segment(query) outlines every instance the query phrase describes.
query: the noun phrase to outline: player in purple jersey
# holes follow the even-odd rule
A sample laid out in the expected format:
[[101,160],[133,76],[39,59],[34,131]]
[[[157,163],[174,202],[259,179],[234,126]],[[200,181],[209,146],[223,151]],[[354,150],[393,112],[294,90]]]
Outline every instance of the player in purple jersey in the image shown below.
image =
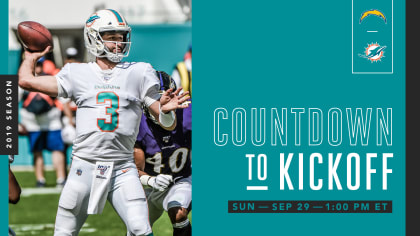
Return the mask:
[[[135,147],[135,160],[139,173],[141,182],[144,185],[149,207],[149,218],[151,225],[160,217],[164,210],[167,212],[173,226],[173,235],[178,236],[191,235],[191,226],[188,216],[191,209],[191,174],[192,170],[191,165],[191,107],[176,111],[177,122],[176,127],[173,131],[169,131],[161,127],[149,113],[147,109],[144,110],[146,115],[142,117]],[[165,73],[159,72],[161,80],[161,89],[165,90],[170,87],[176,87],[171,77]]]

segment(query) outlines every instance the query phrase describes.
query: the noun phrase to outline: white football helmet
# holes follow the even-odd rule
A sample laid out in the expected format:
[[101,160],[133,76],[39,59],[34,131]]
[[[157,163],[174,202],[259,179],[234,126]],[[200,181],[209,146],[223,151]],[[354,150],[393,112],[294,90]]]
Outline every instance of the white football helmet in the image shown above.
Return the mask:
[[[131,43],[130,41],[131,33],[131,29],[128,25],[126,21],[117,11],[111,9],[107,9],[98,11],[90,16],[86,22],[84,29],[84,35],[85,45],[88,50],[92,54],[97,57],[105,57],[111,61],[117,63],[121,61],[123,57],[128,57]],[[104,41],[100,35],[105,32],[116,32],[124,34],[124,38],[123,42],[111,41]],[[105,46],[104,42],[109,42],[122,45],[123,49],[121,52],[114,53]]]

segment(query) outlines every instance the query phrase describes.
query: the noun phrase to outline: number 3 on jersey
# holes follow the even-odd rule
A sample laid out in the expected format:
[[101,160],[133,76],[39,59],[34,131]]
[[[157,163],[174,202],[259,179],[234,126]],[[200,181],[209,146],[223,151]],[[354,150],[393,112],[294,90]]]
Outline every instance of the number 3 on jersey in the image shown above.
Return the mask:
[[109,117],[105,118],[98,118],[97,121],[97,125],[100,130],[104,132],[111,132],[116,131],[114,130],[118,128],[119,122],[119,113],[117,112],[119,108],[119,96],[113,92],[101,92],[97,94],[97,104],[104,104],[108,101],[110,105],[105,107],[105,114]]

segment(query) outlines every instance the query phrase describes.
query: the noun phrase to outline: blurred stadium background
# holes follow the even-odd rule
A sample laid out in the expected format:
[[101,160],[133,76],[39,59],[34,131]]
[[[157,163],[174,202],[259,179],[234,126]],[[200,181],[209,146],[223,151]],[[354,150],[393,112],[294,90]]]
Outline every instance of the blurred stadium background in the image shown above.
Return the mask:
[[[84,62],[90,60],[89,56],[84,47],[83,34],[84,23],[89,15],[99,9],[111,8],[120,12],[126,19],[132,29],[132,42],[130,54],[126,61],[142,61],[150,63],[157,69],[166,71],[170,74],[177,62],[182,61],[184,55],[192,41],[192,5],[191,0],[82,0],[63,1],[47,0],[32,1],[18,0],[9,1],[9,39],[8,74],[16,74],[21,61],[22,49],[16,37],[16,28],[19,22],[29,20],[38,22],[46,26],[52,33],[54,42],[54,50],[45,58],[53,61],[57,68],[61,68],[64,63],[66,49],[72,47],[78,50],[77,59]],[[18,204],[9,206],[9,223],[18,235],[52,235],[59,194],[59,189],[55,189],[55,173],[52,169],[51,153],[44,150],[44,160],[46,167],[47,187],[42,190],[35,189],[35,179],[33,171],[33,159],[28,146],[27,136],[19,136],[19,155],[15,156],[15,160],[11,167],[23,189],[21,200]],[[103,214],[98,216],[90,216],[80,235],[124,235],[126,228],[108,203]],[[172,235],[172,231],[169,219],[165,215],[154,226],[155,236]],[[68,165],[71,163],[70,159],[71,147],[67,151]]]

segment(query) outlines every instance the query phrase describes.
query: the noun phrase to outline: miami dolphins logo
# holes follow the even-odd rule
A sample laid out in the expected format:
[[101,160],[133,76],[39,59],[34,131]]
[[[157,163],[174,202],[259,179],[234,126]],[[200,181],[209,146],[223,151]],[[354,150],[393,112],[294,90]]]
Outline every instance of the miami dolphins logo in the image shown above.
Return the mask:
[[386,22],[386,18],[384,14],[381,11],[374,9],[370,10],[368,10],[362,13],[361,17],[360,17],[359,21],[360,25],[364,19],[371,15],[374,15],[384,20],[385,24]]
[[95,15],[93,15],[86,21],[86,25],[89,26],[93,24],[95,20],[99,19],[100,18],[95,12]]
[[372,43],[367,45],[369,46],[365,48],[365,50],[364,54],[359,54],[360,57],[365,58],[369,60],[373,63],[374,62],[381,61],[381,57],[382,59],[384,56],[384,48],[385,50],[386,46],[381,46],[377,43]]

